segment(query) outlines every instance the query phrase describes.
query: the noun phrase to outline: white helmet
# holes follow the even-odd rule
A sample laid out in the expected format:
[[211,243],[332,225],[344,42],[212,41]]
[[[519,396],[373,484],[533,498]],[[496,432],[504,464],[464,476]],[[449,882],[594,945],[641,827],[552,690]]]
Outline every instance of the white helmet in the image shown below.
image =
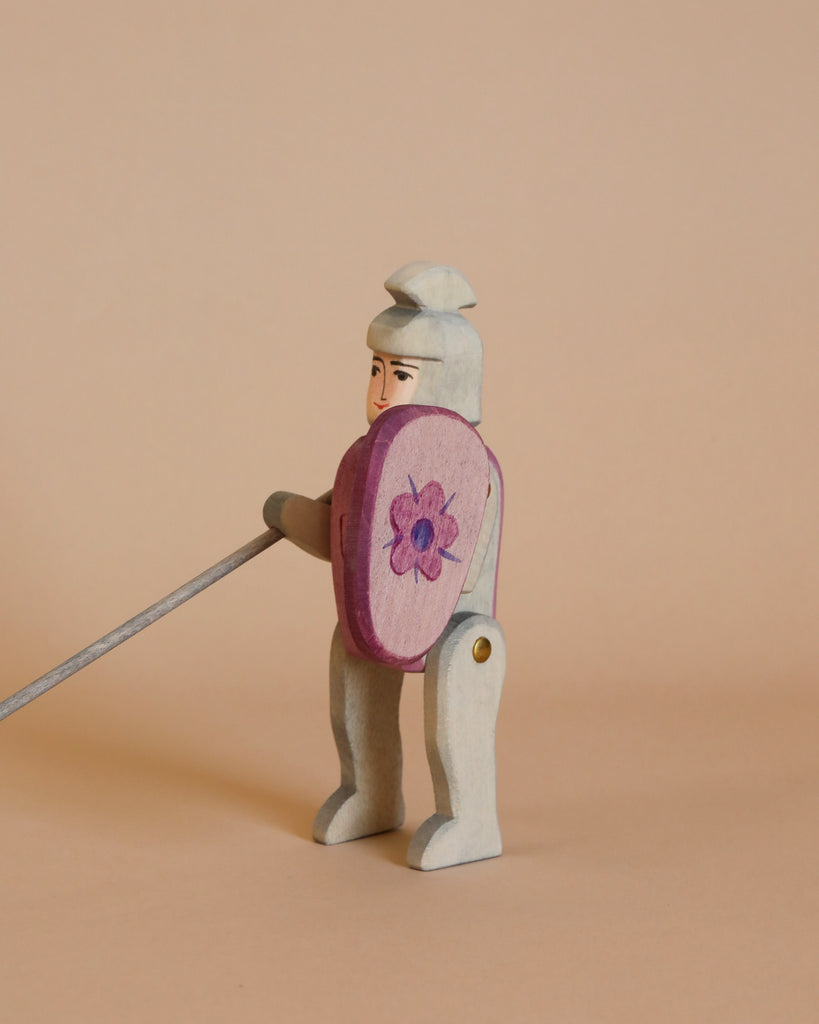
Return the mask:
[[367,345],[375,351],[429,361],[420,374],[418,388],[412,400],[413,404],[443,407],[458,413],[475,426],[481,421],[482,343],[474,326],[457,310],[474,306],[478,300],[466,279],[456,268],[425,261],[416,261],[403,266],[387,279],[385,287],[395,300],[395,305],[384,310],[372,322],[367,333]]

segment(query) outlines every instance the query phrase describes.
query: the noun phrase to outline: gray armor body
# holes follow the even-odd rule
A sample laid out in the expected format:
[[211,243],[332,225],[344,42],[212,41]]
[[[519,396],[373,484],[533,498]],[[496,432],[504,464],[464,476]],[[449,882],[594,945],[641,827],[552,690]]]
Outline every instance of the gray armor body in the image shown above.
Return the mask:
[[[435,813],[420,826],[409,845],[408,860],[411,867],[428,870],[500,855],[502,847],[496,805],[495,729],[506,664],[504,635],[495,615],[495,594],[502,515],[502,481],[496,463],[490,463],[490,489],[479,538],[456,610],[426,657],[424,671],[425,740],[435,795]],[[404,673],[395,668],[363,659],[346,651],[338,626],[332,641],[330,661],[331,720],[341,768],[341,785],[325,802],[314,821],[314,840],[331,845],[398,828],[404,821],[399,703]],[[476,303],[467,280],[454,268],[416,262],[398,270],[385,284],[397,303],[377,316],[369,328],[367,343],[374,351],[409,358],[422,367],[413,403],[450,408],[474,424],[480,422],[482,347],[476,330],[457,310]],[[326,558],[320,529],[305,537],[297,526],[306,517],[293,513],[307,500],[279,492],[267,501],[265,519],[307,550]]]

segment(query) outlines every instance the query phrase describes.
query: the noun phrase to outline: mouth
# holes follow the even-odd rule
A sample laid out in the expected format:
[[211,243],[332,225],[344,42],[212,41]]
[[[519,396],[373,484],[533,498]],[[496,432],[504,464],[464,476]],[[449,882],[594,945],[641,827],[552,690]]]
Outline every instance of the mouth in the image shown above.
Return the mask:
[[387,407],[389,406],[389,402],[381,404],[383,403],[374,402],[373,404],[380,410],[382,410]]

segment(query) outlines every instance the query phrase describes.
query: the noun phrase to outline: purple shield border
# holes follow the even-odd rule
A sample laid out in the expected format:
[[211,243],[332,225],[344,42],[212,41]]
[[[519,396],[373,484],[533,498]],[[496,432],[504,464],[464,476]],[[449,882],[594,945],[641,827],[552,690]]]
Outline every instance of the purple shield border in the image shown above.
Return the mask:
[[[413,671],[421,671],[428,645],[413,659],[400,658],[385,649],[375,634],[369,612],[370,570],[370,554],[372,542],[372,521],[383,469],[393,441],[398,433],[412,421],[433,414],[457,420],[480,440],[478,432],[460,416],[450,410],[436,407],[406,405],[387,410],[379,416],[366,436],[358,440],[347,452],[341,462],[334,487],[334,506],[338,490],[339,501],[333,524],[334,538],[333,569],[334,585],[341,629],[347,649],[358,656]],[[344,531],[346,548],[341,553],[342,520],[349,515]],[[358,548],[362,538],[371,538],[365,550]],[[362,494],[362,499],[351,505],[350,499],[353,494]],[[495,459],[481,441],[488,458]]]

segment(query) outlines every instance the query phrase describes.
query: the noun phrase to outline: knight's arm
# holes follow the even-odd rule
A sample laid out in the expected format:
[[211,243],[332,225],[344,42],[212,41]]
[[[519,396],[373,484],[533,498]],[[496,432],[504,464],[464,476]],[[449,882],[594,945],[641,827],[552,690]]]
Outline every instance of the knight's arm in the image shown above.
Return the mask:
[[263,519],[268,526],[279,530],[292,542],[310,554],[330,562],[330,504],[333,491],[328,491],[318,499],[314,499],[284,491],[277,491],[268,497],[263,509]]
[[479,537],[466,579],[455,612],[474,612],[495,617],[495,596],[498,559],[501,536],[503,497],[503,486],[499,468],[493,460],[490,464],[490,488]]

